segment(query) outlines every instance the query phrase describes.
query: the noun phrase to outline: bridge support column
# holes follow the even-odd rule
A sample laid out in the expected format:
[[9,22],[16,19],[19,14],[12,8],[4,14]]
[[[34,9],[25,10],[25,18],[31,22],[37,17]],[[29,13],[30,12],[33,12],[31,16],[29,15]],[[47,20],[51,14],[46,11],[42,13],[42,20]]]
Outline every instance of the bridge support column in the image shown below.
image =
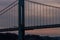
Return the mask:
[[18,0],[18,4],[20,4],[18,6],[19,12],[18,16],[19,14],[19,22],[18,20],[19,24],[19,33],[18,40],[24,40],[24,0]]

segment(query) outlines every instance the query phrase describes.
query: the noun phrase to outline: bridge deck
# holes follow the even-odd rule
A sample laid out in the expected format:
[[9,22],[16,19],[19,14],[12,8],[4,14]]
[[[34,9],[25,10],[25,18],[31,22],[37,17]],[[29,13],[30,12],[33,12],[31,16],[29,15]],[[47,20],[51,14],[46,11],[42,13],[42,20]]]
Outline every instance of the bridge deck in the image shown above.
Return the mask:
[[[59,27],[60,29],[60,24],[55,24],[53,25],[48,25],[38,26],[34,26],[24,27],[24,30],[30,30],[39,29],[50,28],[55,28]],[[0,32],[10,31],[14,31],[18,30],[18,27],[14,28],[10,28],[0,29]]]

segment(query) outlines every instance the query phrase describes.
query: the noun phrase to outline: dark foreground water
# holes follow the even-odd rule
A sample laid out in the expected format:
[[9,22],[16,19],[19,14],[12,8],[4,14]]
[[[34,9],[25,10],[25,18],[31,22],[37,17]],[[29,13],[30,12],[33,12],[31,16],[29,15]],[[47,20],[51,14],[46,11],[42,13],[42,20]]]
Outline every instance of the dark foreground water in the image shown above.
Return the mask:
[[45,36],[33,35],[25,35],[24,39],[25,37],[25,40],[60,40],[60,37],[51,37]]
[[[35,35],[31,35],[29,34],[24,36],[24,40],[60,40],[60,37],[53,37],[45,36]],[[18,40],[18,35],[13,33],[0,33],[0,40]]]
[[13,33],[0,33],[0,40],[18,40],[18,35]]

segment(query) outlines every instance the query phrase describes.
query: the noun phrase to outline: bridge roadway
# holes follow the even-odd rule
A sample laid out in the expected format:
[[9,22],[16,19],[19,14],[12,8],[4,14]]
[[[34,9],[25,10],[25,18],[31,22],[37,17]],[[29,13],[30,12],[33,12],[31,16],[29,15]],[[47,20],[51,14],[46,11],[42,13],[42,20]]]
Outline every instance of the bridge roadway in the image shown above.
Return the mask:
[[[30,30],[39,29],[50,28],[55,28],[60,27],[60,24],[56,24],[52,25],[48,25],[38,26],[34,26],[24,27],[24,30]],[[18,27],[14,27],[16,28],[10,28],[0,29],[0,32],[12,31],[14,31],[18,30]]]

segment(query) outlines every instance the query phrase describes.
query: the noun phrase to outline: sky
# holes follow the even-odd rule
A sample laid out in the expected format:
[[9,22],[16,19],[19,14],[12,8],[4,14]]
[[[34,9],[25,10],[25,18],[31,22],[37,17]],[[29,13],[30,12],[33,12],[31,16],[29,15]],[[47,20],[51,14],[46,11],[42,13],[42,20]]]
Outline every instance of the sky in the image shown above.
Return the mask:
[[[10,25],[11,26],[17,25],[17,19],[19,19],[17,18],[18,17],[18,14],[15,12],[15,15],[13,14],[12,13],[14,13],[13,9],[15,9],[16,12],[17,9],[13,8],[12,10],[10,10],[10,12],[6,12],[11,14],[5,14],[3,16],[0,16],[0,25],[1,27],[0,28],[3,28],[4,26],[7,26],[8,27]],[[53,35],[54,37],[55,35],[57,36],[60,35],[60,32],[59,32],[60,31],[60,28],[54,28],[54,29],[51,28],[51,29],[38,29],[38,30],[33,30],[32,31],[30,30],[30,31],[26,31],[26,34],[29,34],[30,33],[31,34],[32,33],[32,34],[39,34],[39,35]],[[49,5],[60,7],[60,0],[31,0],[31,1],[39,2],[39,3],[43,3]],[[7,6],[11,3],[16,0],[0,0],[0,10],[4,9]],[[26,15],[26,21],[25,22],[26,22],[26,25],[29,25],[27,24],[27,15]],[[57,20],[58,21],[58,24],[60,19],[58,18],[59,20]],[[9,17],[12,17],[11,19],[9,19]],[[31,9],[34,10],[34,8]],[[49,16],[46,17],[49,18]],[[12,13],[10,13],[11,11]],[[60,17],[59,15],[58,17]],[[10,20],[10,22],[8,22]],[[27,11],[27,8],[26,11]],[[59,14],[60,12],[58,13]],[[33,19],[32,19],[33,22]],[[15,20],[15,21],[12,21]],[[5,22],[3,23],[3,22]],[[42,22],[41,22],[43,24]],[[9,24],[9,23],[11,23]],[[8,24],[6,25],[6,24]],[[12,24],[14,24],[12,25]],[[35,9],[36,9],[36,8]],[[54,10],[54,9],[53,10]],[[56,11],[56,10],[55,11]],[[13,11],[13,12],[12,11]],[[39,12],[39,11],[38,11]],[[34,15],[34,14],[33,14]],[[50,14],[51,15],[51,14]],[[56,15],[56,14],[55,14]],[[42,15],[43,16],[43,15]],[[30,17],[31,17],[31,16]],[[14,19],[13,19],[14,18]],[[39,19],[38,19],[39,20]],[[41,20],[42,21],[42,20]],[[30,21],[29,21],[30,22]],[[6,22],[7,22],[7,23]],[[31,24],[31,23],[30,24]],[[33,23],[34,24],[34,23]],[[8,25],[8,26],[7,25]]]
[[[12,27],[13,26],[17,26],[18,24],[18,17],[17,19],[18,15],[18,11],[17,13],[18,9],[16,5],[15,7],[10,10],[4,14],[0,16],[0,24],[1,28],[6,28],[6,27],[10,28],[8,26]],[[0,10],[4,9],[6,7],[15,1],[16,0],[0,0]]]
[[60,7],[58,6],[60,6],[59,3],[60,5],[60,0],[32,0],[30,1],[34,1],[42,3],[48,4],[56,6]]
[[0,10],[1,10],[7,6],[14,1],[16,0],[0,0]]

